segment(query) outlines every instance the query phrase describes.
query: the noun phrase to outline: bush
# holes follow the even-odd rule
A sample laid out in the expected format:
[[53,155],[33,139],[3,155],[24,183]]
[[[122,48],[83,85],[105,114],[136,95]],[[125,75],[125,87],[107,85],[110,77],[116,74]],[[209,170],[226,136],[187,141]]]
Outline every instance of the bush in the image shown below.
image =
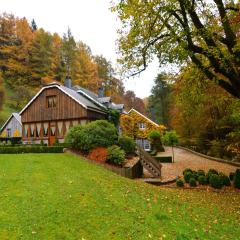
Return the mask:
[[169,131],[165,133],[162,138],[164,144],[168,146],[170,146],[178,144],[179,140],[179,136],[177,135],[176,131]]
[[223,185],[222,182],[221,177],[219,175],[215,174],[210,174],[209,181],[210,185],[214,188],[219,189],[221,189]]
[[195,177],[194,176],[191,172],[186,172],[184,175],[184,179],[186,183],[189,183],[190,179]]
[[186,175],[184,174],[188,172],[193,173],[193,171],[189,168],[187,168],[183,171],[183,175]]
[[205,174],[204,170],[198,170],[197,173],[198,176],[205,176]]
[[136,143],[132,138],[125,136],[120,136],[118,140],[118,146],[120,146],[120,148],[124,150],[127,155],[130,155],[135,153]]
[[218,171],[214,169],[209,169],[209,170],[206,175],[208,181],[209,183],[210,177],[212,174],[218,175]]
[[162,145],[161,137],[161,133],[158,131],[154,130],[153,132],[152,130],[148,136],[149,139],[151,143],[153,149],[157,151],[157,152],[162,151],[160,152],[164,152],[164,149]]
[[214,140],[212,141],[211,142],[211,146],[208,152],[208,155],[219,158],[222,158],[224,154],[224,145],[223,143],[219,141]]
[[235,173],[233,172],[232,171],[229,175],[230,180],[233,181],[234,179]]
[[231,184],[229,177],[222,173],[218,175],[220,176],[223,186],[230,186]]
[[110,147],[107,150],[107,160],[110,164],[111,163],[118,165],[122,165],[125,159],[125,152],[118,147],[118,146],[115,145]]
[[60,146],[44,146],[38,145],[30,146],[26,146],[22,145],[24,146],[14,147],[10,147],[4,148],[6,147],[0,147],[0,154],[12,154],[29,153],[62,153],[64,147]]
[[90,151],[90,152],[87,157],[91,160],[97,161],[100,162],[106,162],[107,158],[107,156],[108,152],[106,148],[100,147],[98,147],[94,149]]
[[183,180],[179,179],[177,179],[176,183],[177,187],[184,187],[184,183]]
[[192,173],[193,177],[197,182],[198,179],[198,175],[197,171],[193,171]]
[[237,169],[234,176],[234,187],[240,189],[240,169]]
[[207,185],[208,182],[206,177],[202,175],[201,174],[198,178],[198,180],[199,184],[203,185]]
[[88,152],[88,151],[97,147],[108,147],[117,143],[118,136],[117,135],[117,130],[114,125],[105,120],[98,120],[89,123],[83,126],[82,125],[78,125],[71,128],[68,132],[66,136],[65,141],[67,143],[73,148],[83,151]]
[[218,171],[214,169],[209,169],[208,174],[214,174],[218,175]]
[[190,178],[189,183],[190,186],[192,187],[196,187],[197,185],[196,179],[194,178]]

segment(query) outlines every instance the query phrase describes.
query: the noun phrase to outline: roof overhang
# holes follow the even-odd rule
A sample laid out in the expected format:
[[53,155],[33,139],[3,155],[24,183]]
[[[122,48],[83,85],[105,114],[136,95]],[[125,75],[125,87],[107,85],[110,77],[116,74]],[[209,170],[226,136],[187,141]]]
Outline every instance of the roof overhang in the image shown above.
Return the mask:
[[133,111],[135,112],[150,122],[156,126],[159,127],[159,125],[144,115],[139,112],[133,108],[128,112],[128,114]]
[[[57,88],[61,91],[67,95],[79,104],[86,109],[90,109],[91,108],[89,108],[77,99],[75,98],[70,94],[62,89],[59,84],[54,84],[49,86],[49,85],[44,87],[39,91],[38,92],[28,103],[21,111],[19,114],[21,115],[33,102],[45,89],[53,88]],[[100,110],[92,109],[91,110],[95,111],[99,111]]]

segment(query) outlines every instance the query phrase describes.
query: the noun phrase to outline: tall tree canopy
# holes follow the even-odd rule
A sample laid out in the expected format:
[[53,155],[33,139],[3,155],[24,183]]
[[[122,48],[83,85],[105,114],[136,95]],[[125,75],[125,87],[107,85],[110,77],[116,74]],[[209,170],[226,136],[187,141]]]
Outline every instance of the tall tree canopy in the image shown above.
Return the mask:
[[11,14],[3,13],[0,17],[0,74],[1,78],[0,87],[0,109],[3,102],[4,91],[3,84],[9,91],[9,96],[6,94],[6,104],[17,111],[21,109],[38,89],[44,85],[54,81],[64,82],[65,76],[70,74],[74,85],[79,85],[89,89],[97,93],[100,86],[103,86],[107,96],[111,96],[114,101],[121,104],[124,93],[124,89],[122,81],[115,77],[115,73],[111,62],[102,56],[94,56],[91,51],[90,47],[81,41],[76,41],[69,28],[62,38],[56,33],[52,34],[46,31],[42,28],[37,28],[35,21],[29,23],[26,18],[18,18]]
[[123,28],[119,31],[120,35],[119,44],[121,56],[120,61],[126,69],[130,69],[133,75],[145,70],[155,53],[158,57],[160,64],[171,63],[182,63],[190,60],[210,79],[218,84],[233,96],[240,98],[240,26],[239,22],[240,10],[240,5],[239,1],[233,0],[211,0],[207,1],[185,0],[140,0],[120,0],[113,8],[118,14],[122,22]]
[[125,106],[125,109],[128,111],[133,108],[140,112],[140,113],[145,114],[145,105],[142,99],[137,97],[133,91],[130,90],[126,91],[126,92],[123,97]]
[[147,111],[151,119],[160,124],[162,124],[166,126],[169,126],[169,118],[170,98],[170,92],[171,88],[168,82],[167,81],[169,80],[169,76],[165,73],[161,73],[155,78],[154,82],[154,86],[152,87],[151,94],[148,100],[147,107]]

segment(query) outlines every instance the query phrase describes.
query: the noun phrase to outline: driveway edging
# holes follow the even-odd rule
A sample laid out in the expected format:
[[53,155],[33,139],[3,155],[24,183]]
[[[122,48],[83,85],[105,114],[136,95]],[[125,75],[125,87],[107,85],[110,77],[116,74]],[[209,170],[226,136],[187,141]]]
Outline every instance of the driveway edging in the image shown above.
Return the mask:
[[179,146],[174,146],[177,148],[185,150],[190,152],[194,154],[205,158],[210,160],[222,163],[225,163],[233,166],[240,167],[240,163],[233,162],[229,161],[219,158],[212,157],[201,153],[199,153],[193,150],[183,147]]

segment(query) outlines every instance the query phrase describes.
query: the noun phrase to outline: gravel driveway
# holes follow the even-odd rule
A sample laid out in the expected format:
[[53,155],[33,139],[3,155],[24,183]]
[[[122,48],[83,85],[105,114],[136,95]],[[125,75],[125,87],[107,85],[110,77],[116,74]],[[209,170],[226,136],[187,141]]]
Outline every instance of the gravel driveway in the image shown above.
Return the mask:
[[[165,181],[173,179],[177,177],[178,176],[182,176],[182,173],[185,168],[190,168],[194,170],[198,170],[201,169],[205,171],[207,171],[212,168],[213,168],[228,175],[231,172],[236,171],[237,167],[227,164],[214,161],[194,154],[185,150],[177,148],[174,148],[175,158],[175,163],[162,163],[162,180]],[[171,155],[172,153],[171,148],[167,147],[165,147],[165,153],[162,154],[165,155]]]

